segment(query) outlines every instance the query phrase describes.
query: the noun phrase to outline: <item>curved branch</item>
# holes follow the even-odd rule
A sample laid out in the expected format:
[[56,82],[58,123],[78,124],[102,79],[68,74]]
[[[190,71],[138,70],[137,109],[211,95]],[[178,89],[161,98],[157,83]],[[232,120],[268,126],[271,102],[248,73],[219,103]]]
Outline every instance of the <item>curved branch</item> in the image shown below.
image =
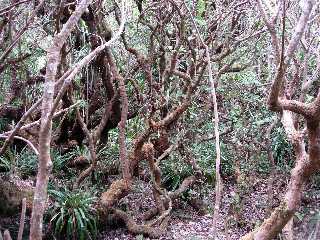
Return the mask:
[[307,104],[296,100],[280,99],[278,100],[278,104],[282,110],[288,110],[302,115],[306,117],[311,117],[312,115],[312,109],[311,104]]
[[[14,136],[14,138],[21,140],[27,143],[35,153],[37,155],[39,155],[39,153],[36,147],[28,140],[22,137],[18,136]],[[10,137],[5,135],[0,134],[0,138],[4,138],[7,139]]]

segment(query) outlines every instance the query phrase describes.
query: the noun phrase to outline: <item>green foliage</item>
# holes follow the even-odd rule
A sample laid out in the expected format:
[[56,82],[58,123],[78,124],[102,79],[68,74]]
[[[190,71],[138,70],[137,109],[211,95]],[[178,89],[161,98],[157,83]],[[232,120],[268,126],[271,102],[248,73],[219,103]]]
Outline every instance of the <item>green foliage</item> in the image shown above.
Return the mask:
[[67,154],[63,155],[57,150],[52,150],[51,152],[51,156],[53,164],[53,172],[56,173],[61,173],[62,170],[66,170],[67,169],[67,165],[70,159],[69,158]]
[[30,102],[30,104],[35,102],[37,98],[37,96],[41,95],[42,93],[43,88],[42,84],[37,84],[39,83],[35,84],[34,84],[30,86],[28,85],[25,90],[26,92],[26,98],[28,99],[26,99],[29,104]]
[[[222,149],[221,162],[221,172],[222,176],[232,176],[234,173],[235,167],[234,163],[235,165],[234,157],[231,157],[231,155],[232,153],[228,150],[223,151]],[[215,175],[214,176],[215,178]]]
[[292,168],[294,163],[293,160],[294,159],[293,150],[292,146],[288,140],[284,131],[283,128],[278,128],[273,132],[272,141],[272,150],[276,165],[281,170],[287,171]]
[[60,239],[77,239],[81,240],[88,239],[96,239],[97,232],[96,219],[93,208],[93,205],[95,198],[88,193],[84,192],[73,192],[66,190],[63,191],[49,190],[49,194],[55,201],[55,203],[50,215],[51,215],[50,223],[53,232],[56,237]]
[[201,16],[206,9],[206,4],[204,0],[199,0],[197,3],[197,17]]
[[161,167],[163,183],[169,190],[173,190],[177,189],[185,178],[192,175],[194,173],[193,172],[192,168],[188,165],[181,163],[178,159],[174,157],[169,157],[171,158],[161,163]]
[[261,154],[257,156],[257,164],[252,166],[252,170],[257,172],[266,174],[270,172],[271,166],[270,162],[266,154],[261,153]]
[[35,154],[35,153],[31,151],[28,147],[26,147],[22,149],[21,152],[17,152],[16,155],[15,164],[19,171],[22,175],[24,177],[35,175],[37,171],[38,158]]
[[[0,132],[1,132],[5,131],[6,125],[7,127],[10,122],[9,119],[5,118],[0,118]],[[0,102],[1,104],[1,100],[0,98]]]
[[[116,164],[119,158],[119,154],[118,135],[118,129],[114,129],[110,130],[108,138],[108,144],[98,150],[97,157],[106,164],[108,165],[111,164]],[[130,138],[130,134],[131,136],[130,130],[128,134]]]
[[[37,171],[38,165],[38,156],[32,151],[27,147],[24,147],[20,152],[16,152],[15,155],[15,164],[17,168],[22,175],[26,177],[31,175],[35,175]],[[67,164],[70,158],[66,153],[66,155],[62,155],[58,150],[52,150],[51,153],[51,158],[53,165],[53,173],[61,174],[63,170],[64,171],[67,170]]]
[[[0,172],[8,172],[13,169],[12,168],[12,167],[15,160],[15,151],[13,151],[9,148],[5,151],[4,155],[0,156]],[[1,141],[0,143],[2,144]]]
[[11,162],[6,158],[2,156],[0,156],[0,172],[3,171],[5,172],[10,171],[11,167]]
[[145,239],[143,235],[137,235],[136,238],[136,240],[144,240]]
[[316,188],[320,195],[320,174],[316,174],[312,176],[311,175],[311,179],[310,181],[314,188]]
[[88,158],[89,159],[90,159],[90,155],[89,150],[87,146],[83,145],[84,146],[77,146],[74,148],[69,152],[64,155],[64,156],[68,161],[75,158],[79,156],[83,156]]
[[319,229],[320,219],[320,211],[319,211],[312,217],[311,222],[311,224],[314,226],[310,229],[312,229],[309,236],[308,236],[307,240],[315,240],[319,239],[319,231],[316,231]]

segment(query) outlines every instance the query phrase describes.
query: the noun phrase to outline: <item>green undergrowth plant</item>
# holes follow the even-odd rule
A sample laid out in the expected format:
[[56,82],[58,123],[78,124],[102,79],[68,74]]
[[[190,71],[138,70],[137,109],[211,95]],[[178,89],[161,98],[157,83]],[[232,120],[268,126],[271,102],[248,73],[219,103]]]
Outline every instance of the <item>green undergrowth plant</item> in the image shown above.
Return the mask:
[[162,162],[160,166],[162,173],[163,184],[171,191],[177,189],[186,177],[191,176],[193,172],[191,166],[181,162],[175,154],[171,155],[167,160]]
[[86,192],[64,190],[60,191],[56,190],[49,190],[49,194],[54,201],[53,209],[49,212],[50,218],[50,228],[53,235],[58,239],[78,240],[91,239],[96,239],[97,233],[97,221],[95,213],[93,206],[95,199],[90,193]]
[[271,173],[270,172],[271,168],[271,164],[268,158],[267,153],[263,153],[263,152],[256,156],[257,161],[256,166],[253,165],[250,170],[252,170],[251,171],[255,169],[258,173],[265,174]]
[[2,156],[0,156],[0,172],[6,172],[10,171],[11,167],[11,162],[6,158]]
[[52,150],[51,152],[51,156],[53,164],[53,170],[52,170],[54,174],[62,174],[60,173],[64,172],[68,171],[67,165],[70,159],[69,158],[67,155],[63,155],[57,150]]
[[[0,118],[0,132],[6,131],[5,130],[6,128],[10,122],[10,120],[6,118]],[[1,100],[1,96],[0,94],[0,98]]]
[[37,155],[26,147],[25,147],[18,153],[17,151],[16,155],[15,164],[17,168],[17,169],[22,176],[23,178],[36,175],[38,163],[38,159]]
[[[32,151],[29,148],[25,147],[20,152],[16,152],[14,162],[16,167],[20,174],[24,177],[30,176],[34,176],[37,172],[38,162],[38,156]],[[58,176],[62,176],[63,174],[61,173],[67,173],[69,169],[67,167],[68,162],[70,159],[68,155],[63,155],[57,150],[52,150],[51,153],[51,157],[53,164],[53,168],[52,173]]]
[[272,138],[272,150],[275,162],[278,169],[285,172],[289,172],[292,168],[294,164],[293,159],[294,159],[293,150],[291,143],[289,142],[283,129],[284,128],[278,128],[274,130]]
[[69,161],[77,157],[82,156],[86,157],[86,158],[90,159],[90,155],[88,147],[84,145],[80,146],[78,146],[74,147],[71,151],[65,154],[64,155],[67,160],[68,161]]
[[307,240],[317,240],[319,239],[319,235],[320,219],[320,210],[318,210],[316,214],[311,218],[310,227],[310,232],[308,237]]
[[[164,185],[168,187],[170,190],[174,190],[178,188],[185,178],[194,175],[194,171],[191,166],[188,162],[188,159],[182,159],[191,156],[184,156],[182,157],[176,154],[172,154],[167,160],[162,162],[160,166],[162,171]],[[193,144],[189,146],[192,150],[193,156],[192,156],[203,173],[206,183],[210,184],[214,184],[215,180],[215,164],[216,156],[214,143],[207,141],[209,142],[203,142],[199,144]],[[231,176],[234,172],[234,160],[231,152],[227,148],[225,144],[221,143],[221,172],[223,176]]]
[[320,194],[320,174],[316,174],[311,177],[311,181],[310,182],[313,188],[317,190],[315,191],[319,191]]

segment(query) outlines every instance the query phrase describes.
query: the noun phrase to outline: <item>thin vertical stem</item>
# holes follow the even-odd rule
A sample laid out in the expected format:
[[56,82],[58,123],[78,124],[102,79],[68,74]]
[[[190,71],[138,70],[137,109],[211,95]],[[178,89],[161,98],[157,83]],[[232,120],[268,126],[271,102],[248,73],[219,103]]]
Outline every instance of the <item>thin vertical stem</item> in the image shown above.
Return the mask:
[[207,61],[208,63],[208,71],[209,79],[211,90],[211,95],[212,101],[214,108],[214,119],[213,119],[215,131],[215,143],[216,153],[215,172],[216,176],[215,193],[215,203],[213,219],[213,239],[215,239],[217,234],[216,231],[216,224],[218,220],[221,201],[222,181],[220,173],[221,155],[220,145],[219,122],[219,117],[215,85],[213,77],[212,65],[210,57],[209,47],[205,43],[202,38],[196,23],[192,14],[190,10],[187,6],[185,2],[183,2],[189,14],[195,29],[198,37],[203,47],[205,47]]

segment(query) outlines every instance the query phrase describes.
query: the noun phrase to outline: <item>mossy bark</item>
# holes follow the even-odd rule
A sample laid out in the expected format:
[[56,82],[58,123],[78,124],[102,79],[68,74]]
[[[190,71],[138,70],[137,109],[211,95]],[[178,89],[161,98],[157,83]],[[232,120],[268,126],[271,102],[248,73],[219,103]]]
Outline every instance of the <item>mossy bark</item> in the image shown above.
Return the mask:
[[27,209],[31,209],[33,197],[34,188],[31,185],[24,181],[19,179],[8,178],[8,179],[4,178],[0,178],[0,215],[5,216],[10,216],[16,214],[20,212],[20,208],[22,201],[23,197],[27,199]]

